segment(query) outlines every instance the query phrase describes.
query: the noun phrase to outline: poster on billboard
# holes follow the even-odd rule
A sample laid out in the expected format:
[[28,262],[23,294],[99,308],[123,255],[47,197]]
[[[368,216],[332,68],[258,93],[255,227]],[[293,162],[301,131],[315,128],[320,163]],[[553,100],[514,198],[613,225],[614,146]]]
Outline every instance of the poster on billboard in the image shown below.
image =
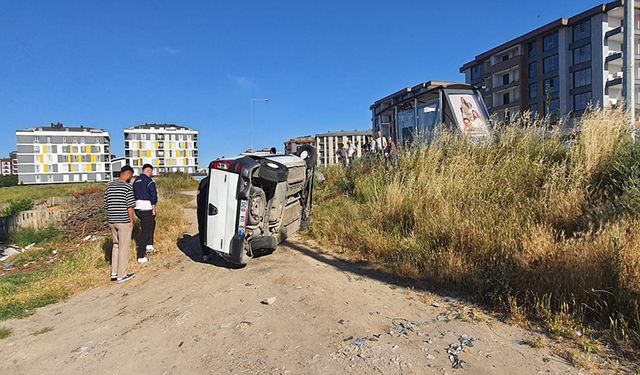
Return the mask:
[[462,133],[471,137],[484,137],[489,135],[489,122],[484,108],[474,93],[447,93],[448,100],[458,125]]

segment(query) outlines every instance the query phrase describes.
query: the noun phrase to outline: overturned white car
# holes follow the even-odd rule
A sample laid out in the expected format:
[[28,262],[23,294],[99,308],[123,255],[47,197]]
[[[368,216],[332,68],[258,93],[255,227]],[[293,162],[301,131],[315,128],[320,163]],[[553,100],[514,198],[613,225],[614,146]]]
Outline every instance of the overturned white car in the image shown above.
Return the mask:
[[314,146],[299,146],[296,155],[245,154],[233,159],[216,160],[210,164],[205,245],[231,263],[245,265],[251,257],[272,253],[278,244],[309,223],[312,205],[313,178],[317,155]]

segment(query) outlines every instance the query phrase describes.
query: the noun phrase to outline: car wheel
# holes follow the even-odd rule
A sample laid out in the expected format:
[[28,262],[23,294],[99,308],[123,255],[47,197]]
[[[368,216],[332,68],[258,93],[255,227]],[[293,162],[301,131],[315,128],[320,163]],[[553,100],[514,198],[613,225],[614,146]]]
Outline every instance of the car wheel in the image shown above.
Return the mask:
[[307,165],[307,168],[314,168],[317,163],[317,152],[316,148],[310,145],[299,145],[296,150],[296,155],[305,161]]
[[267,181],[277,183],[287,181],[288,175],[288,170],[286,166],[268,159],[260,161],[259,177]]
[[264,225],[264,220],[266,215],[267,205],[266,194],[262,189],[258,187],[252,186],[249,193],[249,211],[247,221],[248,225],[253,226],[259,226]]

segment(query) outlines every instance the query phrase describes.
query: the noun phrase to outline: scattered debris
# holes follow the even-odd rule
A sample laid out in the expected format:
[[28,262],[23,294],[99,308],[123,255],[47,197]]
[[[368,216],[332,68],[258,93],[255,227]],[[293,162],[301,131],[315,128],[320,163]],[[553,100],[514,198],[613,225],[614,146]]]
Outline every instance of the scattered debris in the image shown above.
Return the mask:
[[36,244],[37,243],[32,243],[28,245],[24,248],[24,250],[28,250],[35,246]]
[[0,251],[0,261],[4,261],[9,258],[15,255],[22,253],[25,250],[23,250],[19,248],[10,246]]
[[54,250],[51,252],[52,256],[56,256],[58,253],[58,251],[56,250]]
[[460,369],[464,367],[465,361],[459,358],[459,354],[462,352],[465,347],[473,347],[475,339],[471,336],[467,335],[463,335],[459,337],[458,341],[449,345],[447,352],[449,355],[449,359],[451,362],[452,368],[456,369]]
[[434,360],[435,358],[436,357],[431,354],[428,354],[426,357],[427,360]]
[[355,337],[351,336],[349,336],[345,338],[344,337],[343,341],[349,341],[353,339]]
[[254,283],[248,282],[243,285],[246,287],[250,287],[255,285]]
[[364,345],[365,344],[365,340],[361,338],[357,338],[359,339],[356,339],[354,343],[355,343],[355,345],[360,347]]
[[260,302],[263,304],[267,305],[271,305],[276,302],[276,297],[272,297],[265,299]]
[[344,319],[340,319],[338,322],[338,324],[343,325],[345,324],[345,320]]
[[178,345],[178,347],[182,347],[184,343],[184,341],[181,341]]
[[431,304],[433,307],[437,307],[436,308],[440,306],[438,302],[434,302]]
[[13,269],[13,264],[3,264],[3,270],[7,271]]

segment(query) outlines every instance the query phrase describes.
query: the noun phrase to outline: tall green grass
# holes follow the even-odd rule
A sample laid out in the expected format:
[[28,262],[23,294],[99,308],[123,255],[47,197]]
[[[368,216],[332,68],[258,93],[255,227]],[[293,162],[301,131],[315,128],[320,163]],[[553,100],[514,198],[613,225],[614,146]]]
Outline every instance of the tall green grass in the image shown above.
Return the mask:
[[485,302],[538,319],[553,327],[560,317],[568,315],[576,322],[586,321],[615,328],[616,334],[637,339],[640,322],[640,147],[632,143],[628,126],[622,111],[599,111],[586,115],[580,123],[581,133],[570,148],[558,133],[551,134],[533,123],[522,123],[499,132],[486,145],[476,145],[450,134],[441,134],[432,147],[404,150],[401,154],[399,167],[391,170],[375,160],[363,161],[346,170],[335,167],[325,170],[326,181],[319,185],[310,234],[317,239],[337,245],[396,274],[421,280],[428,284],[467,293]]

